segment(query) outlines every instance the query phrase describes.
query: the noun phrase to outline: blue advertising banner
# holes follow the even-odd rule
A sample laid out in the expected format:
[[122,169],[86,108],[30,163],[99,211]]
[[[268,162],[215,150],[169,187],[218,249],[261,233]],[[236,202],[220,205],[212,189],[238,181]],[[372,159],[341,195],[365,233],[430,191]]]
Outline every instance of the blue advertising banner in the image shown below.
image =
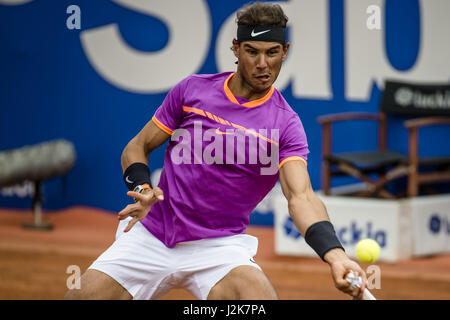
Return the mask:
[[[213,73],[236,70],[235,59],[230,48],[236,32],[235,13],[246,1],[239,0],[218,1],[210,0],[95,0],[0,0],[0,151],[60,138],[73,142],[77,155],[76,163],[65,179],[53,179],[44,183],[44,209],[56,209],[77,205],[97,207],[116,212],[129,203],[122,177],[120,158],[123,148],[151,118],[172,86],[192,73]],[[316,119],[323,114],[352,111],[378,112],[384,80],[392,79],[426,83],[448,82],[450,78],[449,1],[401,0],[292,0],[279,2],[289,18],[288,35],[291,47],[276,85],[302,120],[308,139],[310,151],[308,169],[314,189],[320,189],[321,143],[321,129]],[[377,136],[375,124],[357,123],[337,126],[333,149],[343,151],[377,149]],[[27,184],[0,190],[0,207],[29,208],[32,188]],[[426,143],[450,137],[448,127],[425,132],[419,149],[426,154],[450,153],[450,143]],[[391,120],[388,142],[390,148],[407,153],[407,133],[399,121]],[[255,224],[274,224],[270,197],[258,206],[250,221]],[[156,181],[163,164],[165,145],[153,152],[150,158],[150,168]],[[281,192],[278,185],[273,192]]]

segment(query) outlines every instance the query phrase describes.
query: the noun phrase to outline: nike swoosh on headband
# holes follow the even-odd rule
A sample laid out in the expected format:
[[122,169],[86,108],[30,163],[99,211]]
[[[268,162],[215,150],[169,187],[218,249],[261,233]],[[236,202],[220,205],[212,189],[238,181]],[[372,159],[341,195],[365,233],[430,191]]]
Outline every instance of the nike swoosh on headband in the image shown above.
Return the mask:
[[260,35],[271,31],[271,29],[266,30],[259,32],[255,33],[254,30],[254,28],[251,33],[251,36],[254,37],[258,36]]

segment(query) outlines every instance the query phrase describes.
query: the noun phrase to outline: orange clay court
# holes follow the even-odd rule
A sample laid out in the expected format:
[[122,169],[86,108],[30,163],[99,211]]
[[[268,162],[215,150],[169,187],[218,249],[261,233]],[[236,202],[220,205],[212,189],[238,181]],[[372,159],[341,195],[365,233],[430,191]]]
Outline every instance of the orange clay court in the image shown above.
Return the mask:
[[[73,207],[63,210],[45,212],[44,219],[54,225],[54,231],[36,231],[22,229],[22,223],[32,221],[31,210],[20,210],[0,209],[0,299],[61,299],[67,290],[66,282],[70,274],[65,273],[69,265],[78,265],[82,273],[113,241],[118,221],[115,214],[98,209],[83,207]],[[274,251],[274,228],[251,226],[247,232],[259,238],[259,251],[255,258],[274,285],[278,292],[280,299],[318,299],[322,300],[351,299],[346,295],[334,288],[328,265],[318,259],[276,255]],[[381,289],[371,289],[376,299],[450,299],[450,254],[423,258],[417,258],[394,264],[378,262],[374,263],[381,268]],[[196,299],[188,291],[176,289],[165,295],[162,299]],[[365,270],[369,264],[361,264]]]

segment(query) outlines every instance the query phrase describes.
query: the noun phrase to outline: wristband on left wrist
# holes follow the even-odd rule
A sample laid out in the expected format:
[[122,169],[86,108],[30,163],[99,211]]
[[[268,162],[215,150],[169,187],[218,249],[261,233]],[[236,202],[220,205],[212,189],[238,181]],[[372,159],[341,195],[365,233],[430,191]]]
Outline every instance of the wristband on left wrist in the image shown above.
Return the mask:
[[140,186],[147,185],[152,188],[149,169],[147,165],[143,163],[136,162],[132,164],[125,170],[123,175],[123,179],[129,191],[134,191],[137,186],[142,185]]

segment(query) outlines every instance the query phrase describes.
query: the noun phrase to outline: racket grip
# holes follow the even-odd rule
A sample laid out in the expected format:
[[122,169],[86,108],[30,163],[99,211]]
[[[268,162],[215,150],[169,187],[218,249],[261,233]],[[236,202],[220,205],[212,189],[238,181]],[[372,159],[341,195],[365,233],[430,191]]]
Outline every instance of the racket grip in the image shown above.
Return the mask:
[[363,295],[362,299],[365,300],[376,300],[376,299],[371,293],[368,289],[365,289],[363,293]]
[[[361,287],[362,283],[362,278],[360,277],[356,277],[351,270],[346,276],[345,279],[354,287]],[[376,299],[367,288],[365,288],[362,299],[365,300],[376,300]]]

